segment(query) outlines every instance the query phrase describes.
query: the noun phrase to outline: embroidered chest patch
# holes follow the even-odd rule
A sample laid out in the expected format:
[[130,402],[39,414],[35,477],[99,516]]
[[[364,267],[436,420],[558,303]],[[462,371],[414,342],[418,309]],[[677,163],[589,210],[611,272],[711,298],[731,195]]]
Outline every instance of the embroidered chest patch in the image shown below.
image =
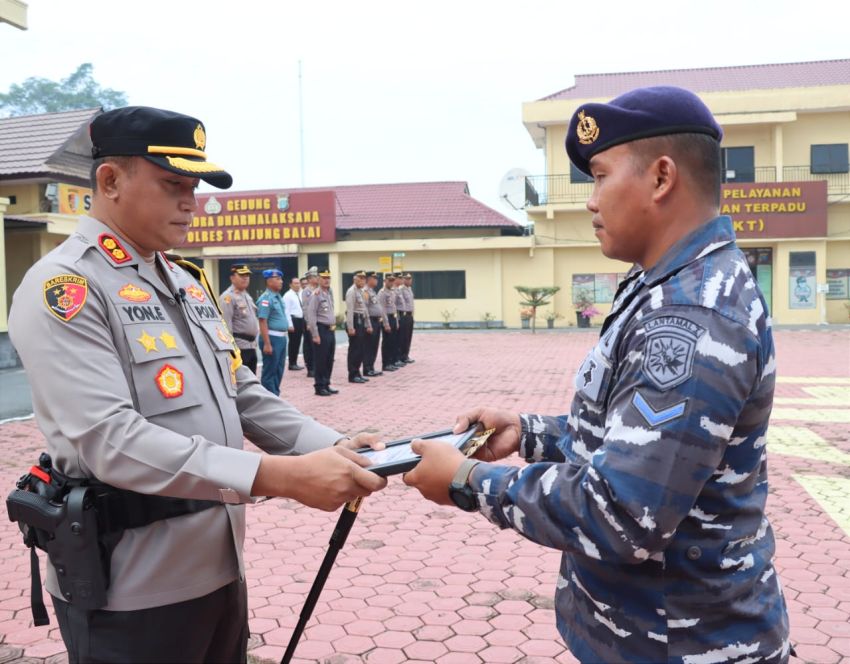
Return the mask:
[[646,322],[644,326],[646,337],[642,368],[644,374],[661,390],[668,390],[688,380],[692,374],[695,351],[698,339],[705,332],[704,328],[684,318],[676,316],[660,316]]
[[156,375],[155,380],[159,390],[165,398],[173,398],[181,396],[184,390],[184,377],[182,372],[169,364],[165,364]]
[[81,311],[85,303],[87,295],[87,281],[83,276],[68,274],[61,274],[44,282],[44,301],[48,311],[63,322],[68,322]]
[[125,285],[118,291],[118,295],[123,299],[133,302],[147,302],[152,298],[151,293],[136,285],[131,283]]
[[194,284],[189,286],[185,289],[186,293],[194,299],[199,302],[204,302],[206,298],[205,294],[203,290]]

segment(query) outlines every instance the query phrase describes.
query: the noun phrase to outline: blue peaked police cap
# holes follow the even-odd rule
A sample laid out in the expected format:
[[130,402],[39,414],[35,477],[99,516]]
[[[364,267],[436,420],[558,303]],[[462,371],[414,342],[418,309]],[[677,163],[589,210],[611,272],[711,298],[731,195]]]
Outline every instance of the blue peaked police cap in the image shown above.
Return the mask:
[[269,279],[267,278],[278,277],[283,278],[283,274],[281,270],[273,268],[264,270],[262,274],[264,278]]
[[579,170],[590,175],[589,161],[596,154],[621,144],[644,138],[683,133],[699,133],[709,135],[719,142],[724,133],[708,108],[696,94],[682,88],[670,86],[655,86],[636,89],[619,96],[607,103],[591,103],[580,106],[570,120],[565,143],[569,158]]

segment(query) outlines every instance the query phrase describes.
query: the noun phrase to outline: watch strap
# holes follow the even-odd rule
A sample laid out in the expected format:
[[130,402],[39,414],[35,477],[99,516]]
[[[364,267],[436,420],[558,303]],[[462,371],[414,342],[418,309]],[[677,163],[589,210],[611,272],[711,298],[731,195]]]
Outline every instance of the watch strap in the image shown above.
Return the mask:
[[452,487],[459,489],[469,485],[467,484],[473,468],[481,462],[478,460],[466,458],[458,468],[451,482]]

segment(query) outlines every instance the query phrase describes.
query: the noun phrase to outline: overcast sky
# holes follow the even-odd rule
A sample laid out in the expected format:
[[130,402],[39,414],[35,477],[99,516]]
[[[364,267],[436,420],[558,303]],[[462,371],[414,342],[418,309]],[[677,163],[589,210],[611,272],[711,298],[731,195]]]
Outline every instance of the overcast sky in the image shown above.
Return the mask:
[[808,61],[850,57],[850,1],[796,0],[641,3],[633,0],[488,0],[370,1],[144,0],[30,0],[27,32],[0,23],[0,91],[33,75],[58,80],[90,61],[99,84],[126,92],[131,104],[159,106],[197,116],[207,125],[207,155],[234,174],[234,190],[295,188],[301,185],[298,61],[302,62],[304,167],[305,186],[453,180],[468,181],[472,196],[521,222],[525,215],[509,212],[496,195],[501,177],[517,166],[537,175],[544,173],[543,153],[535,148],[521,121],[521,104],[572,86],[576,74]]

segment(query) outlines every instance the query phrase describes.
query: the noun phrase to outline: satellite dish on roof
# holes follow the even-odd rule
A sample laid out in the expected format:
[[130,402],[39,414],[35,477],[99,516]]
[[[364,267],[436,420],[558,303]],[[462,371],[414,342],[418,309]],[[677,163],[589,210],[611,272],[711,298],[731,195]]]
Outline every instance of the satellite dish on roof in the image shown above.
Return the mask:
[[530,176],[529,172],[521,168],[511,168],[501,179],[498,189],[498,194],[501,201],[512,210],[523,210],[526,206],[526,177]]

